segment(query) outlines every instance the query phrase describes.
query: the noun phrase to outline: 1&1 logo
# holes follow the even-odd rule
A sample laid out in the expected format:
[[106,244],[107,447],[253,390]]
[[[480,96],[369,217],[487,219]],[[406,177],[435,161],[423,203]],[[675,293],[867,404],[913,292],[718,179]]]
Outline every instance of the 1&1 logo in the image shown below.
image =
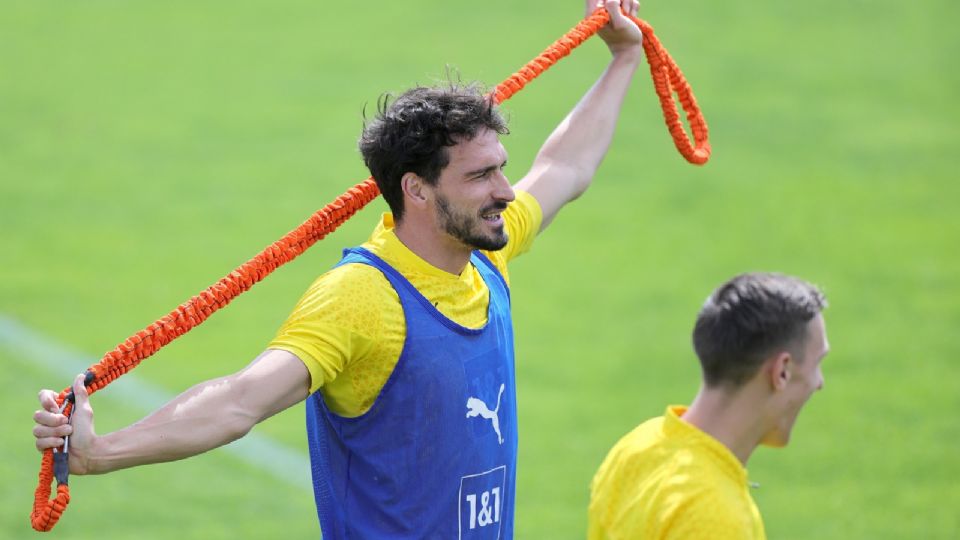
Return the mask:
[[504,489],[506,466],[501,466],[486,472],[474,475],[468,475],[461,478],[459,509],[459,538],[464,540],[499,539],[501,528],[501,519],[505,494]]

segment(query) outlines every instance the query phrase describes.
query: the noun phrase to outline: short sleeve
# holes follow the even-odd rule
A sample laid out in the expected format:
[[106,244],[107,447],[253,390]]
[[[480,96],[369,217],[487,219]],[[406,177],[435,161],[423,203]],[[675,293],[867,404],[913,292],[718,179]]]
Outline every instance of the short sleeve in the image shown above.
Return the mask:
[[505,229],[508,235],[508,244],[500,251],[484,252],[509,283],[509,275],[507,271],[507,263],[530,249],[538,233],[542,223],[542,210],[536,199],[531,195],[523,191],[516,191],[516,198],[503,213],[505,224]]
[[509,236],[508,244],[501,252],[507,262],[529,250],[540,229],[542,221],[542,210],[536,199],[531,195],[523,191],[517,191],[515,200],[508,207],[504,213],[505,227]]
[[333,269],[320,277],[309,287],[288,318],[281,326],[269,347],[288,351],[302,360],[311,374],[311,393],[334,380],[340,373],[369,356],[375,347],[383,325],[382,316],[384,304],[398,304],[397,295],[379,270],[368,265],[360,264],[347,264]]

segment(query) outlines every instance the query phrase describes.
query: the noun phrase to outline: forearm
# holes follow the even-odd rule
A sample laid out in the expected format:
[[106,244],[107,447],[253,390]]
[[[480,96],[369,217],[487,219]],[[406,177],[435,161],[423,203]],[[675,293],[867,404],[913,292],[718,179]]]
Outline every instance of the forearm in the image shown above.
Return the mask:
[[296,356],[282,350],[267,350],[244,369],[234,374],[198,384],[142,420],[124,429],[99,437],[92,435],[92,426],[87,428],[93,439],[86,445],[71,447],[71,471],[76,458],[78,472],[98,474],[140,465],[178,460],[202,453],[242,437],[259,422],[305,399],[309,391],[310,376],[305,366]]
[[163,407],[131,426],[97,438],[84,457],[89,474],[99,474],[140,465],[178,460],[199,454],[228,443],[246,434],[259,419],[234,404],[230,394],[237,387],[236,375],[200,383],[188,390]]

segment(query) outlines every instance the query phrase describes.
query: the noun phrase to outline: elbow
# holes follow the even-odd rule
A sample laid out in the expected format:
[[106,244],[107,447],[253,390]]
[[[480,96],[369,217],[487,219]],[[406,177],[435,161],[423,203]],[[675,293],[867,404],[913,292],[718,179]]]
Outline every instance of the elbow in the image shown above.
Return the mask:
[[568,201],[576,200],[586,192],[592,184],[594,174],[594,170],[575,169],[571,171],[569,179],[567,183],[568,189]]
[[561,160],[557,159],[552,162],[556,176],[557,181],[554,185],[561,189],[565,192],[567,202],[572,201],[578,198],[585,193],[592,184],[593,180],[598,168],[599,164],[587,159],[569,160],[571,159]]
[[591,175],[586,175],[574,183],[572,190],[571,200],[575,200],[584,194],[592,184],[593,177],[591,173]]
[[222,412],[220,424],[220,431],[223,438],[222,444],[227,444],[243,437],[248,434],[259,421],[259,417],[244,409],[238,406],[233,406]]
[[585,193],[592,184],[597,168],[594,164],[576,163],[578,164],[567,164],[564,176],[569,201],[575,200]]

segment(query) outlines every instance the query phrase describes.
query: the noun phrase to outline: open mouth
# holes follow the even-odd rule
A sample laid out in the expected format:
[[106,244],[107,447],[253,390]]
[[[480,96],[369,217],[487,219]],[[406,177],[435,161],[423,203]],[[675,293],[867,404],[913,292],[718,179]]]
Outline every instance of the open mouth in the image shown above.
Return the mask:
[[506,209],[506,205],[498,205],[498,206],[486,209],[480,213],[480,217],[489,224],[496,225],[503,223],[502,212]]
[[492,224],[498,224],[502,222],[502,215],[500,211],[499,211],[484,214],[482,214],[481,217],[485,222]]

